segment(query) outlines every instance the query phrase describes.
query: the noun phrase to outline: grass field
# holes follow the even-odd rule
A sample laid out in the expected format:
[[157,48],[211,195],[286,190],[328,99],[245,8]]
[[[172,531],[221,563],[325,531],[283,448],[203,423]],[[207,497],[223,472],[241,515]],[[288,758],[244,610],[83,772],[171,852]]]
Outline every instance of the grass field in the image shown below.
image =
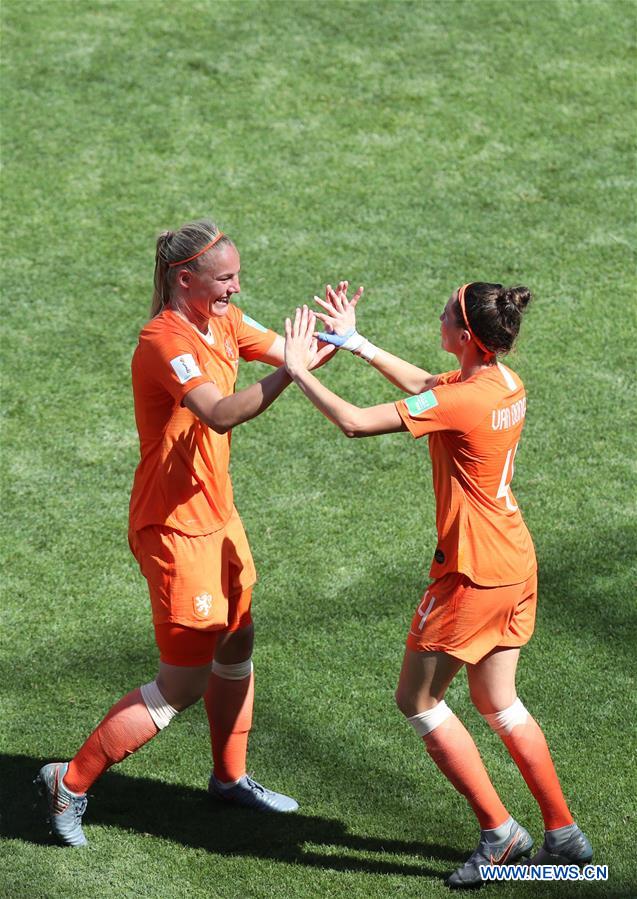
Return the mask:
[[[249,762],[257,778],[300,799],[300,815],[276,821],[208,807],[204,792],[210,765],[207,723],[201,705],[186,711],[166,732],[95,785],[85,821],[92,851],[72,852],[53,846],[32,800],[31,779],[44,760],[69,758],[115,699],[154,676],[156,662],[146,591],[126,544],[128,494],[138,454],[129,379],[129,361],[150,301],[155,234],[199,215],[213,215],[242,252],[242,308],[271,328],[330,279],[366,284],[358,323],[370,339],[432,371],[446,370],[454,361],[439,349],[437,313],[454,286],[477,279],[529,284],[537,296],[510,364],[526,382],[529,400],[526,433],[516,460],[515,492],[535,538],[541,570],[541,604],[536,635],[522,656],[519,694],[544,727],[572,809],[611,875],[608,884],[503,884],[484,889],[485,896],[635,896],[635,581],[634,350],[637,333],[635,294],[635,4],[630,2],[490,2],[85,2],[5,0],[2,5],[3,235],[3,591],[0,648],[1,897],[433,897],[449,895],[442,878],[472,850],[478,833],[470,811],[435,769],[392,702],[408,622],[424,586],[434,543],[433,501],[426,444],[403,435],[348,442],[292,388],[263,417],[237,430],[234,438],[233,483],[261,577],[255,597],[257,705]],[[469,727],[511,812],[540,839],[540,814],[511,760],[469,703],[464,675],[450,689],[449,703]],[[338,357],[320,377],[359,405],[393,399],[399,394],[361,362]],[[244,365],[241,386],[263,375],[264,367]]]

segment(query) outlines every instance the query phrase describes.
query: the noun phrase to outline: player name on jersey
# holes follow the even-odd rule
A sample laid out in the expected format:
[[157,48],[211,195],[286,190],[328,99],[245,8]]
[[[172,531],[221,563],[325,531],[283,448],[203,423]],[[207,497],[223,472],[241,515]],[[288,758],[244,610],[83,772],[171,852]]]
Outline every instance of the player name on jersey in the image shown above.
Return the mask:
[[526,412],[526,398],[524,397],[509,406],[492,411],[492,428],[494,431],[507,429],[518,424],[525,416]]

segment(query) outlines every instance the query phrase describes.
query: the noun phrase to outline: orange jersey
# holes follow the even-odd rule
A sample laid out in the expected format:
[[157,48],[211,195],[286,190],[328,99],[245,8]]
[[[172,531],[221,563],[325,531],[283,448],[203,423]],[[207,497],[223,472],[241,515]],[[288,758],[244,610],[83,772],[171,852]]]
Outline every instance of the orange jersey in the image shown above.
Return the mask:
[[164,525],[188,535],[212,533],[225,525],[233,510],[233,492],[229,474],[230,432],[220,435],[207,426],[182,404],[185,394],[205,382],[213,382],[224,397],[234,393],[239,357],[249,361],[260,358],[273,344],[276,334],[253,321],[238,308],[230,304],[225,317],[211,317],[208,338],[172,310],[165,310],[154,318],[142,329],[132,362],[132,382],[141,458],[135,474],[130,504],[130,529],[135,532],[148,525]]
[[486,586],[516,584],[527,580],[537,568],[533,544],[510,487],[516,453],[526,414],[526,397],[523,383],[510,369],[499,363],[462,382],[460,370],[439,375],[434,389],[398,402],[397,409],[407,428],[416,438],[428,435],[433,474],[438,542],[430,572],[431,577],[440,578],[451,571],[464,574],[475,584]]

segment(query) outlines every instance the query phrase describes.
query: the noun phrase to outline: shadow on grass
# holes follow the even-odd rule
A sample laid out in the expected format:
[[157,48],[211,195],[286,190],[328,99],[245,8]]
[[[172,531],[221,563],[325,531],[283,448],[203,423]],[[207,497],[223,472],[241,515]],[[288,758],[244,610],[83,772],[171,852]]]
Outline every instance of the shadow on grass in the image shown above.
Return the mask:
[[594,638],[600,649],[610,650],[615,654],[624,654],[632,662],[637,631],[637,619],[634,604],[629,601],[632,585],[630,578],[637,566],[637,528],[631,525],[622,527],[583,531],[580,536],[562,540],[556,545],[547,544],[539,547],[539,603],[540,627],[549,622],[562,626],[576,627],[576,631]]
[[[343,821],[295,813],[290,815],[262,814],[238,808],[210,799],[205,791],[133,777],[110,771],[90,791],[85,823],[131,830],[145,836],[160,837],[191,848],[203,849],[222,856],[242,856],[324,868],[332,870],[440,878],[444,873],[421,863],[423,856],[451,862],[450,869],[465,858],[448,846],[368,837],[348,833]],[[52,844],[42,802],[38,802],[32,780],[43,763],[41,759],[19,755],[0,755],[0,778],[2,785],[0,835],[44,846]],[[356,853],[411,856],[411,861],[359,858]]]

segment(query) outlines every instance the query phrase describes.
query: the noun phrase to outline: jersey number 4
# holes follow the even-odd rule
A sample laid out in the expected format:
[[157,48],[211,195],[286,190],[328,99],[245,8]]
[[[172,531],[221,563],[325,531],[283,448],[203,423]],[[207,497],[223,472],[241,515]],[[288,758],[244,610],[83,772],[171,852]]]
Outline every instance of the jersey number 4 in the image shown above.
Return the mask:
[[515,511],[519,508],[512,500],[510,490],[510,486],[514,472],[514,461],[519,442],[514,447],[507,452],[507,454],[496,498],[500,499],[504,498],[506,507],[510,511]]

